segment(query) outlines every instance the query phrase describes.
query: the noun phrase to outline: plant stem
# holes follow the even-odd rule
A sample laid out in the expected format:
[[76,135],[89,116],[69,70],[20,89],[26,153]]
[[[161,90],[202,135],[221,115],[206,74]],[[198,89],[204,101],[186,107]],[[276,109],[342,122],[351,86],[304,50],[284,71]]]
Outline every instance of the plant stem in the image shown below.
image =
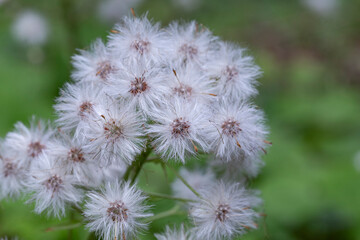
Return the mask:
[[190,185],[178,172],[174,169],[171,165],[167,164],[168,168],[170,168],[179,179],[186,185],[189,189],[190,190],[198,197],[201,199],[202,199],[202,196],[192,187]]
[[81,226],[83,224],[81,223],[74,223],[74,224],[59,226],[50,227],[45,230],[47,232],[55,231],[60,230],[68,230],[76,228]]
[[[72,206],[72,210],[74,210],[81,214],[82,216],[83,212],[82,210],[81,207],[74,205]],[[73,211],[72,212],[73,214]]]
[[148,146],[136,159],[134,163],[133,162],[132,167],[135,171],[134,172],[133,178],[132,176],[131,184],[135,184],[134,183],[142,168],[148,157],[152,151],[152,148]]
[[149,196],[150,197],[155,198],[159,198],[172,200],[184,202],[195,202],[195,200],[190,199],[180,198],[164,194],[158,193],[154,193],[146,192],[145,194]]
[[133,168],[133,165],[129,165],[123,177],[123,178],[126,182],[129,178],[131,172]]
[[145,162],[150,163],[150,162],[157,163],[163,163],[163,160],[162,159],[157,157],[153,157],[153,158],[146,159],[148,160]]
[[180,208],[180,206],[179,205],[175,205],[174,207],[167,211],[159,213],[159,214],[153,216],[146,219],[147,222],[151,222],[159,219],[167,217],[178,214],[182,214],[182,212],[178,212],[178,211]]

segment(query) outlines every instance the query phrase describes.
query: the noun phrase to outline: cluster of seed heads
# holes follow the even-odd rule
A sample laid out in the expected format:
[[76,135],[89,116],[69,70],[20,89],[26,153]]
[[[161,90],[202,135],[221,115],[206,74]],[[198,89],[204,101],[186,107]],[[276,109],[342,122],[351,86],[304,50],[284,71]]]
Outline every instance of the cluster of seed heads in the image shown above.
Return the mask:
[[[256,192],[245,188],[247,180],[256,177],[263,165],[262,156],[270,142],[265,140],[268,133],[264,121],[264,113],[251,102],[256,94],[257,79],[261,73],[251,57],[246,54],[246,50],[235,44],[226,42],[213,35],[210,30],[195,22],[181,24],[174,22],[162,29],[159,23],[154,23],[145,16],[139,17],[134,16],[125,18],[111,30],[107,42],[97,39],[89,50],[80,50],[72,59],[73,69],[71,82],[64,85],[54,107],[57,115],[55,123],[46,122],[33,118],[29,127],[21,123],[15,124],[15,130],[7,134],[0,146],[0,197],[18,198],[22,192],[31,193],[30,201],[35,202],[35,212],[40,213],[47,211],[49,216],[63,217],[70,205],[81,209],[89,230],[97,233],[105,239],[129,239],[146,229],[152,218],[164,217],[173,211],[164,212],[154,217],[150,210],[149,197],[161,197],[179,201],[188,212],[189,220],[173,231],[167,226],[165,233],[155,235],[157,239],[208,240],[232,239],[257,226],[256,221],[261,215],[254,210],[262,203]],[[162,167],[172,169],[178,177],[172,184],[173,195],[145,193],[137,188],[137,179],[145,164],[160,163]],[[171,166],[175,161],[184,165],[179,172]],[[192,170],[186,169],[188,162],[195,162],[196,168]],[[207,159],[205,165],[198,161],[202,153]],[[156,185],[151,178],[148,183],[155,190]]]

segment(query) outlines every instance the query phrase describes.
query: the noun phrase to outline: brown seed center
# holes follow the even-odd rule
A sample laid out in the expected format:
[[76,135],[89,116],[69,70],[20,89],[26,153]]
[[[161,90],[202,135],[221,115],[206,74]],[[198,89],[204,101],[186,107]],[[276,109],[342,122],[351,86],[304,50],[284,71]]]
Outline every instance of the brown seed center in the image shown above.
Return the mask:
[[183,137],[189,134],[190,123],[187,121],[186,121],[181,117],[176,119],[175,119],[171,125],[172,129],[172,135],[175,137]]
[[86,101],[82,103],[79,108],[79,114],[81,117],[85,117],[86,115],[91,113],[93,110],[93,104],[91,102],[87,101]]
[[128,217],[128,209],[127,209],[122,201],[115,201],[117,202],[110,203],[110,207],[107,210],[107,215],[113,220],[111,221],[118,222],[127,221]]
[[145,92],[149,87],[145,80],[145,77],[135,77],[135,80],[131,82],[131,84],[129,92],[133,94],[134,96],[141,93]]
[[228,120],[223,122],[222,127],[221,125],[222,131],[222,133],[228,136],[234,137],[241,131],[240,124],[240,123],[232,119],[230,119]]
[[61,188],[63,183],[62,179],[58,176],[56,175],[54,175],[48,179],[44,184],[48,190],[51,190],[52,192],[56,192]]
[[38,141],[36,142],[31,142],[28,147],[28,152],[29,156],[31,156],[33,158],[37,157],[38,155],[42,153],[42,152],[45,148],[45,145],[43,145]]
[[7,177],[11,175],[14,175],[16,170],[16,165],[12,163],[8,162],[7,162],[4,167],[4,176]]
[[217,209],[216,212],[216,219],[220,221],[220,222],[224,222],[226,220],[228,213],[229,215],[230,209],[229,205],[225,204],[220,204]]
[[116,120],[110,120],[104,124],[104,128],[105,134],[106,139],[110,139],[115,140],[119,138],[123,135],[123,126],[115,121]]
[[225,70],[223,71],[226,78],[226,81],[231,81],[238,76],[239,72],[236,67],[227,66]]
[[131,46],[142,55],[147,52],[149,51],[150,43],[150,42],[143,40],[137,40],[133,41],[133,42]]
[[184,84],[180,84],[178,87],[174,87],[173,90],[174,93],[181,97],[188,98],[191,96],[192,92],[192,88],[189,86]]
[[83,154],[81,149],[73,148],[69,151],[68,155],[68,159],[74,162],[83,162],[85,161],[84,154]]
[[183,54],[191,59],[195,57],[198,53],[198,49],[194,46],[184,43],[186,44],[184,44],[179,48],[179,52]]
[[97,71],[96,76],[99,76],[103,81],[107,80],[110,74],[115,70],[113,66],[111,65],[109,61],[106,61],[98,63]]

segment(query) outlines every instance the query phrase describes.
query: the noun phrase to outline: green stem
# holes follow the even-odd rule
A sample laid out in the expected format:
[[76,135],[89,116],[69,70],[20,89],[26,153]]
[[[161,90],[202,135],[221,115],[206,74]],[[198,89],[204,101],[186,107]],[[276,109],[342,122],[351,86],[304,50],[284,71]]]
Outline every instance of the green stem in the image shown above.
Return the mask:
[[[73,208],[71,209],[76,211],[81,214],[83,214],[83,212],[81,208],[81,207],[74,205],[71,207]],[[74,216],[72,215],[72,218]],[[73,215],[73,212],[72,210],[72,212]]]
[[148,146],[136,159],[135,161],[132,165],[133,167],[131,168],[135,169],[134,174],[131,181],[131,184],[135,184],[134,183],[140,172],[149,155],[151,154],[152,150],[152,148]]
[[56,226],[47,228],[45,231],[48,232],[60,230],[70,230],[81,226],[83,224],[81,223],[75,223],[73,224],[68,225]]
[[145,162],[149,163],[153,162],[154,163],[163,163],[163,160],[162,159],[157,157],[153,157],[153,158],[146,159],[148,160]]
[[182,212],[178,212],[178,211],[180,208],[180,206],[179,205],[175,205],[174,207],[167,211],[159,213],[159,214],[153,216],[146,219],[147,222],[152,222],[159,219],[167,217],[174,215],[180,214],[184,214]]
[[123,179],[126,181],[128,180],[131,172],[133,168],[133,165],[129,165],[124,175]]
[[170,168],[179,179],[186,185],[189,189],[190,190],[198,197],[201,199],[202,199],[202,196],[192,187],[190,185],[178,172],[174,169],[171,165],[167,164],[168,168]]
[[152,198],[159,198],[172,200],[184,202],[195,202],[195,200],[190,199],[180,198],[164,194],[158,193],[154,193],[146,192],[145,194]]

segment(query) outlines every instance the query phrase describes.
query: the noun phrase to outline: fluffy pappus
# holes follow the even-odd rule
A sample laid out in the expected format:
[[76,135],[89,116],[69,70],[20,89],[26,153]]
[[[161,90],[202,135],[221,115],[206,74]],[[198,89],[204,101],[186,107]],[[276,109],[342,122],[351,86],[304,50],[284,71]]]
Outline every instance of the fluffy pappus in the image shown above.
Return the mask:
[[102,236],[104,240],[123,239],[128,239],[140,231],[146,229],[147,225],[142,219],[152,216],[148,211],[150,207],[145,204],[146,197],[134,185],[132,186],[128,183],[121,183],[117,181],[112,182],[107,182],[103,188],[101,188],[100,192],[90,192],[87,196],[85,207],[84,214],[88,222],[87,227],[91,230]]
[[206,77],[204,73],[197,67],[193,65],[187,65],[175,64],[175,65],[162,72],[163,78],[166,79],[166,84],[169,89],[169,97],[181,98],[190,101],[197,101],[205,103],[205,104],[216,99],[215,89],[214,88],[216,82]]
[[189,155],[195,155],[198,151],[198,146],[202,150],[206,151],[209,148],[204,134],[204,127],[207,121],[207,116],[205,109],[207,107],[202,104],[195,102],[190,103],[180,99],[175,99],[175,101],[170,101],[166,103],[160,108],[153,111],[151,116],[155,123],[148,126],[147,132],[153,139],[152,143],[156,152],[162,156],[165,160],[172,159],[179,160],[184,163],[185,161],[185,157]]
[[83,142],[77,138],[73,138],[65,133],[61,131],[49,144],[49,150],[47,154],[55,161],[55,165],[62,171],[66,174],[73,175],[76,181],[76,185],[91,186],[96,186],[100,184],[102,179],[102,170],[98,167],[96,162],[92,155],[83,150]]
[[94,120],[102,111],[102,99],[104,98],[104,94],[102,94],[102,89],[100,86],[93,83],[84,84],[84,83],[71,84],[67,83],[60,93],[60,97],[57,98],[54,107],[58,117],[55,122],[65,131],[68,132],[74,131],[74,134],[76,138],[82,133],[84,128],[89,122]]
[[91,46],[89,51],[79,50],[79,54],[72,57],[72,62],[74,69],[71,75],[74,80],[78,82],[91,82],[99,84],[104,84],[110,76],[118,71],[117,69],[115,57],[114,55],[110,54],[108,48],[104,44],[101,39],[97,39]]
[[81,200],[82,196],[81,190],[75,187],[76,181],[74,176],[65,172],[54,159],[45,154],[40,156],[38,166],[31,169],[26,185],[28,191],[32,193],[32,195],[28,202],[35,202],[35,212],[39,214],[46,210],[48,216],[53,215],[59,218],[65,215],[65,210],[66,204],[76,204]]
[[27,128],[23,123],[19,122],[15,124],[15,130],[7,134],[4,144],[13,151],[17,153],[17,157],[20,165],[26,168],[27,167],[31,166],[31,167],[37,163],[38,159],[46,150],[49,142],[53,138],[54,131],[51,127],[49,122],[47,123],[41,120],[36,120],[34,116],[30,122],[30,128]]
[[[209,170],[205,171],[196,170],[192,171],[190,171],[184,168],[181,168],[179,173],[189,184],[189,185],[197,191],[204,187],[207,187],[215,182],[216,180],[214,173]],[[175,196],[178,197],[188,199],[194,199],[196,200],[198,198],[180,179],[176,179],[172,184],[172,189],[174,193]]]
[[0,199],[8,197],[15,199],[19,197],[21,192],[24,188],[24,182],[26,179],[26,172],[24,168],[19,165],[18,160],[16,156],[16,152],[15,152],[3,145],[1,140],[0,145]]
[[201,189],[200,192],[203,198],[197,202],[191,204],[190,214],[193,219],[195,225],[194,232],[198,239],[209,240],[231,239],[236,236],[244,234],[247,230],[257,228],[256,220],[260,215],[252,209],[261,203],[261,200],[254,195],[252,193],[241,187],[236,183],[229,183],[217,182],[216,184],[212,185],[208,188]]
[[118,102],[111,98],[107,98],[104,104],[105,108],[103,113],[95,120],[90,123],[84,132],[84,136],[87,140],[83,147],[84,151],[93,155],[100,167],[106,167],[112,164],[122,165],[131,163],[133,161],[136,154],[140,153],[143,147],[144,140],[143,135],[143,118],[137,111],[136,113],[134,106],[128,104],[128,102],[122,101]]
[[160,24],[158,23],[153,24],[146,16],[140,17],[124,17],[121,23],[115,25],[113,32],[109,36],[108,46],[111,52],[115,55],[128,61],[133,62],[142,59],[158,62],[165,57],[162,49],[164,45],[164,33],[160,29]]
[[216,92],[219,95],[234,101],[238,101],[248,99],[248,98],[257,94],[256,86],[257,84],[256,80],[261,74],[260,68],[254,64],[253,57],[245,55],[245,49],[241,48],[234,44],[224,42],[220,42],[217,50],[213,52],[211,60],[204,64],[204,72],[206,76],[217,81]]
[[206,129],[207,133],[206,135],[211,143],[211,148],[218,158],[228,161],[232,159],[244,159],[244,157],[249,157],[251,158],[258,157],[261,152],[265,152],[267,131],[264,124],[264,119],[263,112],[248,103],[244,102],[236,103],[220,100],[213,108],[214,114],[209,122],[209,125]]
[[164,47],[168,57],[172,61],[182,63],[196,64],[197,67],[201,67],[203,63],[207,61],[210,56],[211,50],[216,47],[216,43],[217,37],[213,36],[211,32],[194,21],[183,25],[181,25],[177,22],[173,22],[166,28],[167,38],[167,43]]
[[171,229],[168,225],[166,228],[165,232],[161,234],[155,234],[155,236],[157,239],[158,240],[194,240],[196,239],[192,233],[191,231],[185,229],[183,225],[181,225],[179,229]]
[[161,73],[162,69],[153,64],[151,61],[145,60],[140,60],[136,63],[123,63],[120,71],[110,79],[109,85],[106,89],[107,93],[115,98],[124,98],[130,102],[133,106],[137,107],[146,115],[153,109],[158,107],[160,103],[169,92],[169,90],[166,86],[166,80]]

